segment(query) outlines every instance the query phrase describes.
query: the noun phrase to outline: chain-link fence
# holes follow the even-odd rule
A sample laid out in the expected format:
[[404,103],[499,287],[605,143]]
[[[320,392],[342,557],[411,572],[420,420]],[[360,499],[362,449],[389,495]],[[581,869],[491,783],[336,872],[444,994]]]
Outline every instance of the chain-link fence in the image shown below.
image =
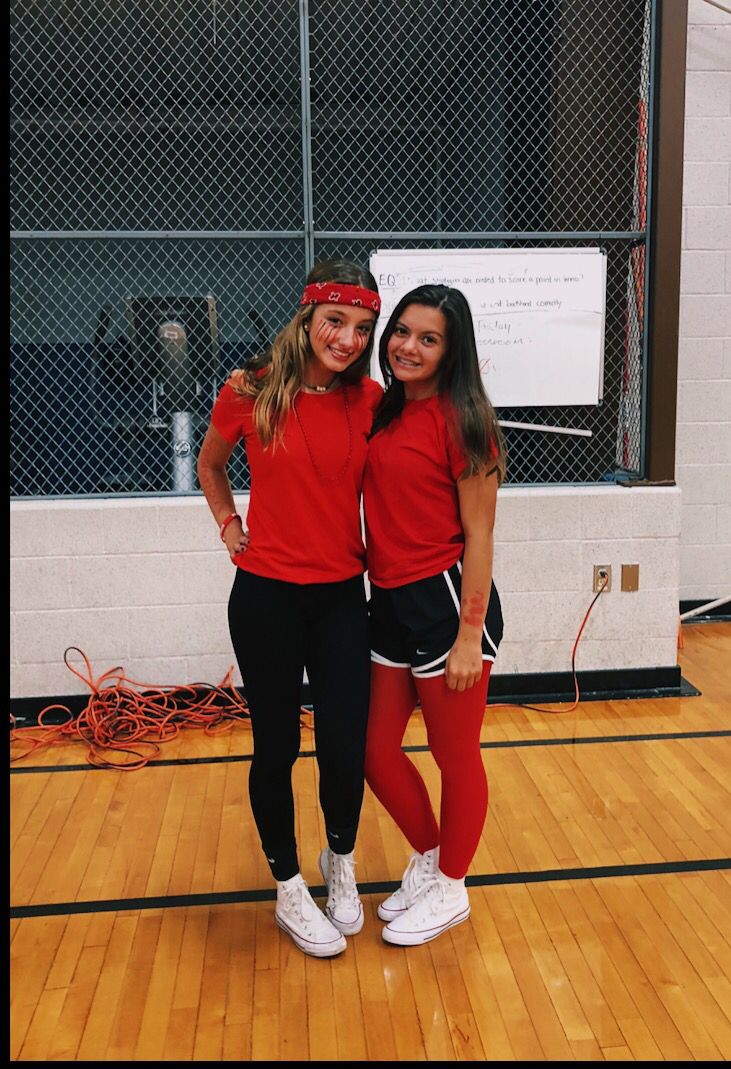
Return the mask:
[[[342,255],[365,263],[376,248],[603,246],[608,254],[603,403],[598,406],[499,410],[500,419],[592,430],[591,438],[507,430],[511,483],[595,482],[642,470],[642,394],[650,32],[653,0],[620,0],[611,6],[583,0],[492,0],[143,0],[11,0],[11,282],[12,494],[18,496],[196,492],[194,460],[215,394],[230,370],[260,350],[294,311],[305,273],[314,259]],[[229,469],[236,491],[249,485],[242,456]]]

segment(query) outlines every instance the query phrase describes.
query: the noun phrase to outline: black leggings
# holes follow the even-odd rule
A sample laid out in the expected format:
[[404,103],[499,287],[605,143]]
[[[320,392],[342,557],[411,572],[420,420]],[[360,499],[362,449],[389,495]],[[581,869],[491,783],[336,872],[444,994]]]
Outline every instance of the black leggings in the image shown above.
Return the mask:
[[316,755],[319,768],[319,795],[330,847],[339,854],[353,850],[364,790],[364,758],[369,692],[370,663],[367,606],[362,575],[342,582],[301,585],[257,576],[238,568],[228,604],[230,633],[250,711],[254,745],[249,781],[249,793],[254,817],[265,854],[276,880],[285,880],[299,873],[291,772],[300,747],[300,716],[303,669],[307,670],[314,713]]

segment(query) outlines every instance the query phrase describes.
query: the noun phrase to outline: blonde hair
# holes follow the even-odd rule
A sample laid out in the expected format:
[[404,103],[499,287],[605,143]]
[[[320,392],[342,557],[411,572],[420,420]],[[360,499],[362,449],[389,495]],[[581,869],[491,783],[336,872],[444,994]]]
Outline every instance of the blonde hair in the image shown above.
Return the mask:
[[[237,369],[230,374],[229,383],[235,392],[245,397],[254,397],[254,425],[263,446],[275,445],[282,440],[286,421],[296,395],[305,382],[305,371],[311,352],[305,325],[311,320],[316,305],[301,306],[288,324],[279,332],[267,350],[255,358],[244,368]],[[329,281],[359,285],[378,293],[378,288],[374,278],[369,271],[349,261],[321,261],[310,272],[305,283]],[[344,383],[357,383],[369,369],[374,337],[372,333],[364,351],[355,362],[338,375]]]

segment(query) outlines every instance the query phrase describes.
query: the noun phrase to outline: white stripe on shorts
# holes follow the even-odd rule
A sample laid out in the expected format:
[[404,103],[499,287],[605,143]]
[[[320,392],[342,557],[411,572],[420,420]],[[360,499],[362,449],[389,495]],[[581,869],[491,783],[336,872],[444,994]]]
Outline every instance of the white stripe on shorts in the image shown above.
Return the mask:
[[370,657],[371,661],[385,666],[399,668],[408,668],[411,666],[406,662],[394,662],[377,653],[376,651],[371,650]]
[[415,672],[421,673],[437,664],[448,656],[450,651],[448,649],[445,653],[425,664],[416,666],[412,670]]
[[[427,672],[417,669],[412,668],[412,674],[417,678],[431,678],[445,673],[446,669],[446,654],[445,657],[445,665],[440,669],[433,672]],[[494,662],[495,658],[494,654],[488,654],[482,653],[482,660],[485,661]]]
[[444,570],[443,574],[455,606],[458,618],[459,620],[460,612],[460,602],[450,576],[448,570]]
[[[492,648],[495,655],[497,655],[497,648],[495,644],[489,634],[486,628],[486,625],[483,621],[483,632],[489,644]],[[462,574],[462,562],[457,560],[457,566],[461,576]]]

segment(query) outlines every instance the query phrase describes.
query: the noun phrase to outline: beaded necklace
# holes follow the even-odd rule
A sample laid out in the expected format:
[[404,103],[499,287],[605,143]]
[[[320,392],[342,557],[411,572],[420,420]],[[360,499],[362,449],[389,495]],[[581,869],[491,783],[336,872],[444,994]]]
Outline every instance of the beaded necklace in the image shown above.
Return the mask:
[[348,434],[348,448],[345,461],[341,469],[333,476],[324,475],[315,460],[311,446],[297,408],[297,396],[293,402],[292,408],[303,438],[313,468],[322,482],[333,484],[340,482],[348,469],[352,455],[353,442],[352,427],[347,387],[342,387],[342,393],[345,411]]

